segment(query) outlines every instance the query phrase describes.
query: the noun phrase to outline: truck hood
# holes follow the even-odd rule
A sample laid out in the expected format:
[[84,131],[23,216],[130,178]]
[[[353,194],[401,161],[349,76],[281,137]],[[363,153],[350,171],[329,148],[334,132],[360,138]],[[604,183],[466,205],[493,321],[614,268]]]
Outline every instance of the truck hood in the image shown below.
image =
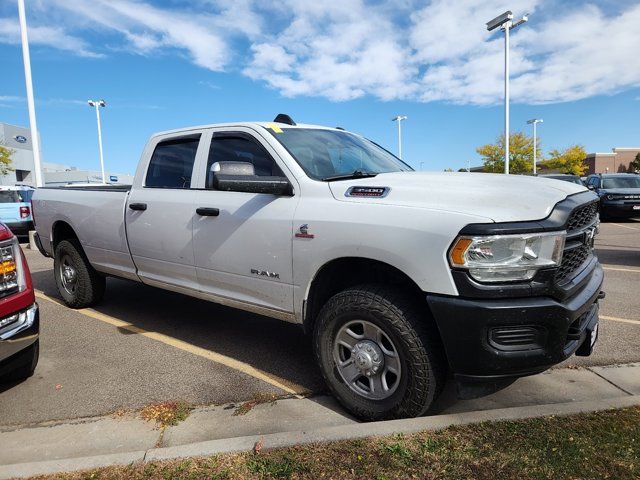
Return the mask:
[[[585,187],[565,181],[527,176],[478,173],[460,173],[397,172],[380,174],[375,177],[330,182],[329,187],[336,200],[347,202],[372,203],[437,210],[479,216],[498,222],[539,220],[547,217],[556,204],[570,195],[585,191]],[[351,186],[388,187],[390,192],[382,198],[358,197],[345,196]]]

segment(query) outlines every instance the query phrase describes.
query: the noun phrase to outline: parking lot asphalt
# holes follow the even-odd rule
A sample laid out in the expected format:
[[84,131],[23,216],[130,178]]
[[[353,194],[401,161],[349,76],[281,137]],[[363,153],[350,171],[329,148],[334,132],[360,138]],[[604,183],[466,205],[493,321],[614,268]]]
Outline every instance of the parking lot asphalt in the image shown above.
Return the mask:
[[[244,401],[262,394],[322,393],[325,389],[311,353],[311,344],[297,326],[135,283],[109,278],[104,302],[92,309],[74,311],[60,304],[52,272],[52,260],[42,257],[38,252],[25,249],[41,307],[41,357],[35,376],[19,384],[0,386],[0,426],[29,424],[107,414],[122,409],[137,409],[154,401],[181,400],[197,405],[219,404]],[[562,365],[604,365],[640,361],[640,221],[602,223],[596,247],[605,269],[605,289],[607,296],[601,305],[600,339],[592,357],[573,357]]]

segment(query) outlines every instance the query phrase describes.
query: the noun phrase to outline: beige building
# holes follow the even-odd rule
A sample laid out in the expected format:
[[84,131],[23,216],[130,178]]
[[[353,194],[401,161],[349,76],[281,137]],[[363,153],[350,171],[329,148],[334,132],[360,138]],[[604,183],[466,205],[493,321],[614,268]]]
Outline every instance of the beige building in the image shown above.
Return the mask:
[[613,148],[611,153],[589,153],[585,159],[585,163],[588,167],[585,175],[597,173],[632,173],[630,169],[630,164],[638,153],[640,153],[640,147],[635,148]]

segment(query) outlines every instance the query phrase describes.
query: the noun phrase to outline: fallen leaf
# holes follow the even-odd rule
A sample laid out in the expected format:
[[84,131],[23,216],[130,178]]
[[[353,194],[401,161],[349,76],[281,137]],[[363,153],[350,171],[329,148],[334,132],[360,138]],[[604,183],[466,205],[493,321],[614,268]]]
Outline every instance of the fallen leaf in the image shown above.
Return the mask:
[[259,439],[255,444],[253,450],[255,454],[257,454],[261,451],[263,446],[263,443],[262,439]]

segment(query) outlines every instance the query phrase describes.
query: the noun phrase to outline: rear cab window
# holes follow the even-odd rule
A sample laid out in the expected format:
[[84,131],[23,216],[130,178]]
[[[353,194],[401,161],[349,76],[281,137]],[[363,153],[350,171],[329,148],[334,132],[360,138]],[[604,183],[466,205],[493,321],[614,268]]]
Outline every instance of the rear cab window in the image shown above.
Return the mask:
[[201,135],[199,134],[186,135],[161,141],[156,146],[150,160],[145,179],[145,188],[188,189],[191,187],[191,180],[198,147]]

